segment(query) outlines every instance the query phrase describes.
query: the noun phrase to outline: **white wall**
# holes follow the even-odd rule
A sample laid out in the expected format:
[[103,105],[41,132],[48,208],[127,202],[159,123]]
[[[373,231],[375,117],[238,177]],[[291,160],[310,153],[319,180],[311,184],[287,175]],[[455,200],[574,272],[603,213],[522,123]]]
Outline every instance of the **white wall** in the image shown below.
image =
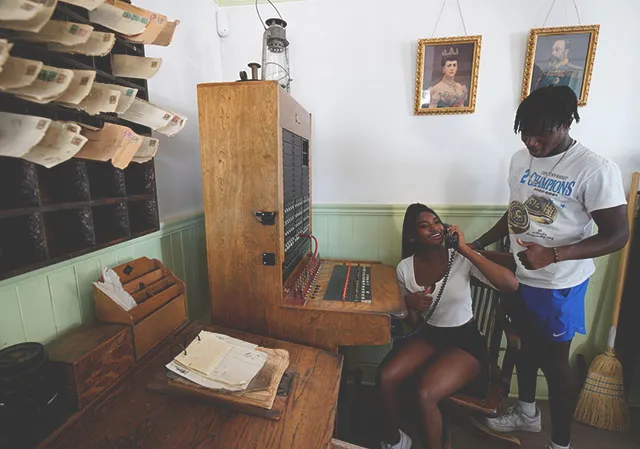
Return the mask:
[[171,138],[156,134],[161,143],[155,160],[156,168],[160,218],[165,219],[188,214],[202,210],[202,190],[196,88],[196,83],[220,81],[222,77],[221,46],[214,24],[217,7],[212,0],[136,0],[135,5],[167,15],[170,20],[180,19],[173,43],[167,47],[146,45],[146,56],[163,58],[163,63],[160,70],[149,82],[150,101],[187,116],[188,120],[184,129],[177,135]]
[[[509,156],[522,145],[512,131],[513,117],[519,101],[528,29],[542,26],[551,1],[525,0],[460,0],[468,33],[483,35],[476,113],[468,115],[414,117],[413,110],[417,40],[431,36],[441,4],[440,0],[308,0],[276,4],[289,24],[288,36],[291,43],[292,93],[314,116],[314,203],[404,203],[419,200],[432,204],[503,204],[507,202],[506,178]],[[573,135],[595,150],[620,164],[627,182],[633,169],[640,169],[640,154],[637,134],[640,94],[635,79],[640,67],[640,54],[637,49],[637,22],[640,17],[640,0],[576,0],[583,24],[601,24],[601,29],[588,105],[580,110],[583,121],[574,127]],[[248,70],[246,63],[260,60],[262,29],[253,6],[225,7],[230,19],[230,36],[223,40],[223,78],[228,81],[237,79],[239,70]],[[462,35],[463,31],[455,0],[447,4],[435,37]],[[546,26],[578,25],[572,0],[558,0]],[[265,18],[275,15],[268,5],[260,5]]]

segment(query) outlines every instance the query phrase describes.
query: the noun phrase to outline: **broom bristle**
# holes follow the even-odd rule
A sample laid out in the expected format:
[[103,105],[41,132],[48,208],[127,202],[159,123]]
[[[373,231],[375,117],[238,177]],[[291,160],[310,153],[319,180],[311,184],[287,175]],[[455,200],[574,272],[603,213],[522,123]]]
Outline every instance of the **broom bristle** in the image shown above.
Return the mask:
[[591,426],[612,431],[627,431],[629,423],[628,409],[624,395],[623,373],[622,366],[611,349],[606,352],[596,357],[590,367],[581,393],[578,402],[574,417],[578,421]]

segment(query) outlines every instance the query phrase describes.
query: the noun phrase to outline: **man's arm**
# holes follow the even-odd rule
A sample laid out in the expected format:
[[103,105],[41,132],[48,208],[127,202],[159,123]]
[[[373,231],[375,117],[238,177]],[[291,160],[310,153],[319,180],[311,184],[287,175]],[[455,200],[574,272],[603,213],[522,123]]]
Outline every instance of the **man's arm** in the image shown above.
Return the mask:
[[[591,215],[598,228],[597,234],[574,244],[556,248],[557,261],[587,259],[602,256],[619,250],[627,243],[629,236],[629,226],[627,214],[627,205],[621,205],[615,207],[593,211]],[[517,255],[526,269],[539,269],[554,263],[554,250],[534,243],[518,241],[520,245],[527,248]]]
[[479,250],[484,248],[500,240],[504,237],[508,235],[508,212],[506,212],[495,225],[478,239],[470,245],[473,249]]

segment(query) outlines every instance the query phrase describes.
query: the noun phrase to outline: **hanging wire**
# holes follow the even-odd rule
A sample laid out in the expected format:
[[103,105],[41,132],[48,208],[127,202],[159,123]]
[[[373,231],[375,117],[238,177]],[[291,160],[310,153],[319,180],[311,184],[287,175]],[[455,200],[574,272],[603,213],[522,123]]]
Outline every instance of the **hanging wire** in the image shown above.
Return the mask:
[[443,0],[442,6],[441,8],[436,22],[431,36],[433,38],[435,34],[436,30],[442,15],[447,2],[447,0]]
[[[255,6],[256,12],[260,20],[260,21],[266,31],[267,28],[264,21],[261,16],[259,11],[258,4],[258,0],[255,0]],[[275,5],[273,4],[271,0],[267,0],[267,1],[275,10],[281,20],[283,20],[283,19],[279,11]]]
[[556,2],[556,0],[553,0],[549,9],[546,16],[542,26],[543,27],[545,26],[547,22],[551,12]]
[[[578,24],[582,25],[581,19],[578,7],[576,1],[577,0],[572,0],[573,5],[577,16]],[[543,27],[545,26],[547,22],[551,12],[557,0],[553,0],[549,9],[546,16],[542,26]]]
[[573,4],[575,9],[579,25],[582,25],[580,16],[578,8],[576,1],[577,0],[573,0]]
[[[437,29],[438,25],[440,21],[447,2],[449,0],[443,0],[443,2],[437,19],[431,36],[433,38]],[[456,0],[460,16],[462,23],[465,36],[467,35],[467,31],[459,0]]]
[[462,23],[465,36],[467,35],[467,32],[466,27],[459,0],[457,0],[457,4],[460,16]]

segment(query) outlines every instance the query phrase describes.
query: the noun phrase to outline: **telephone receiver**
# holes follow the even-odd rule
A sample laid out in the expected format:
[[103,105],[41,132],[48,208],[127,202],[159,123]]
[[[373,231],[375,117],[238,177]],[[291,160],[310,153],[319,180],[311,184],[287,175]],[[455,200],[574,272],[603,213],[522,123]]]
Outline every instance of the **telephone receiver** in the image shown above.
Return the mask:
[[450,225],[445,223],[444,225],[445,231],[445,236],[444,243],[446,248],[448,249],[452,249],[457,250],[459,245],[459,240],[457,235],[455,234],[451,235],[449,232]]

